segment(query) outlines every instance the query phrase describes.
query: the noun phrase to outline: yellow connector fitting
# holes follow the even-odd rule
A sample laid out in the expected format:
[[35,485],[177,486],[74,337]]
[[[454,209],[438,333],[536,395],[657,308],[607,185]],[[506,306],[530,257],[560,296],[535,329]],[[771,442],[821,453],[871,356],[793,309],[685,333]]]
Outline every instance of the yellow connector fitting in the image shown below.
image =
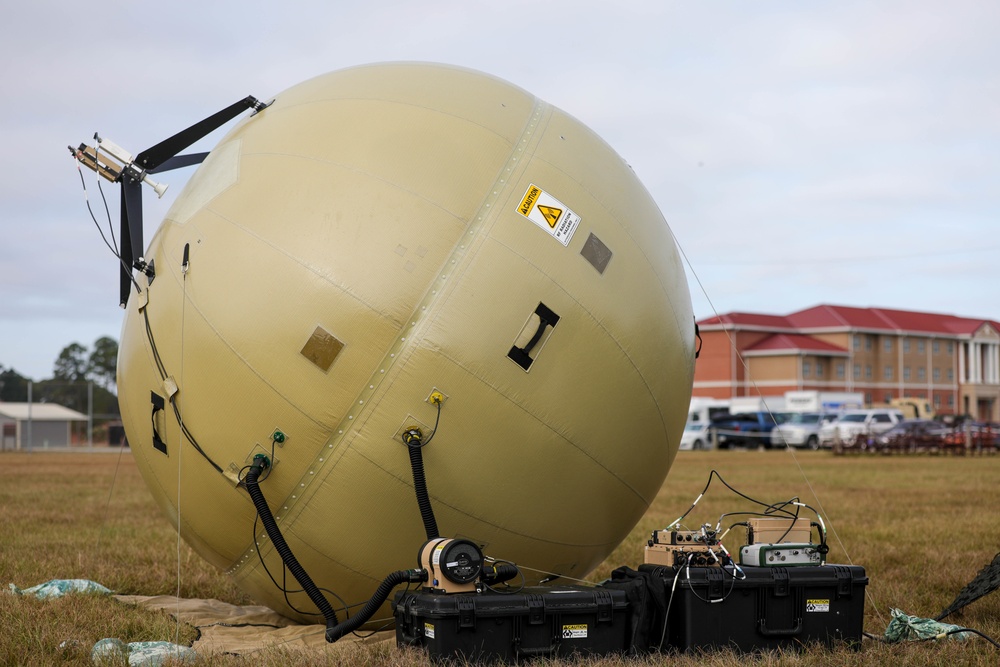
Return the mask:
[[448,397],[436,387],[433,387],[431,393],[426,397],[425,401],[433,405],[442,405],[446,401]]

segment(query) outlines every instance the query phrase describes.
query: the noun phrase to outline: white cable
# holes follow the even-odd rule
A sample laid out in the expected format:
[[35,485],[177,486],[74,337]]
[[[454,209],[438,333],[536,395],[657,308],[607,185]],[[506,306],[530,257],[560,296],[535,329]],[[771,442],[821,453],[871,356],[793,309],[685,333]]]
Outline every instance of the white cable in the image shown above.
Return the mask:
[[[177,590],[178,607],[176,616],[177,622],[175,633],[175,643],[178,643],[180,627],[180,598],[181,576],[181,511],[181,491],[182,487],[181,464],[181,454],[183,447],[180,442],[176,448],[178,464],[177,475]],[[184,386],[184,363],[185,359],[184,348],[185,335],[186,291],[186,268],[182,272],[182,299],[180,332],[180,386]],[[179,442],[185,438],[182,418],[178,410],[177,415],[179,422]]]

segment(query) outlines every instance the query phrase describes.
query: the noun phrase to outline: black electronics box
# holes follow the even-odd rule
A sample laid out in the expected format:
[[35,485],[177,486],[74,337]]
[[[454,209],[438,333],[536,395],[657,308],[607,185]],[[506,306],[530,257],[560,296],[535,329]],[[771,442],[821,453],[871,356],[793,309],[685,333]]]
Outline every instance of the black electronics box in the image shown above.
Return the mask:
[[776,567],[673,568],[642,565],[639,570],[661,579],[670,608],[661,648],[685,651],[727,647],[746,652],[803,646],[810,643],[859,645],[862,639],[865,590],[868,580],[863,567],[835,565],[784,568]]
[[629,618],[625,591],[593,587],[549,587],[527,588],[515,593],[447,594],[418,591],[398,592],[393,601],[397,644],[424,647],[432,659],[454,659],[473,662],[516,662],[534,657],[620,654],[626,651],[626,635]]

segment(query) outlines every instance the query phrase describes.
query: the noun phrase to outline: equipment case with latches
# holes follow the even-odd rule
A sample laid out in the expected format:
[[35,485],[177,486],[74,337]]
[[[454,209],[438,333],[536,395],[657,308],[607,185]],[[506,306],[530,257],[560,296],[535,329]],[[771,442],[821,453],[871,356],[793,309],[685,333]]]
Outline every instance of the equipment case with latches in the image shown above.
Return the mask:
[[841,642],[859,647],[862,635],[865,590],[868,580],[863,567],[836,565],[788,568],[743,566],[738,570],[732,567],[674,568],[643,565],[639,569],[661,579],[670,608],[662,647],[681,651],[728,647],[747,652],[798,646],[818,642],[830,646]]
[[593,587],[564,587],[526,588],[517,593],[445,594],[421,591],[405,591],[397,593],[393,601],[397,644],[424,647],[433,659],[454,659],[478,662],[513,662],[533,657],[550,657],[577,654],[602,655],[625,652],[628,621],[628,602],[624,591]]

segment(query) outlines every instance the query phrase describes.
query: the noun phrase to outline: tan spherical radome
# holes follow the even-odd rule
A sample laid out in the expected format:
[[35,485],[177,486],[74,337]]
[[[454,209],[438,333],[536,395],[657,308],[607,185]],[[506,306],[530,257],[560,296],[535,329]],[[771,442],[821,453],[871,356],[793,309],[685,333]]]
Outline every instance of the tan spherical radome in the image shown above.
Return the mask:
[[[653,200],[624,160],[579,121],[511,84],[485,74],[449,66],[404,63],[362,66],[322,75],[276,95],[271,106],[238,122],[199,166],[169,211],[146,252],[157,272],[151,284],[142,275],[127,304],[119,355],[120,402],[127,438],[151,492],[191,546],[263,604],[306,622],[318,619],[291,608],[260,562],[281,582],[282,565],[239,479],[257,452],[274,461],[259,485],[289,546],[316,583],[351,605],[368,599],[388,572],[414,567],[425,536],[402,432],[416,426],[428,442],[422,450],[431,503],[442,535],[473,540],[490,556],[516,562],[532,584],[552,573],[580,578],[603,561],[637,523],[659,490],[676,453],[690,398],[694,363],[694,325],[687,283],[670,230]],[[301,612],[316,611],[306,594],[288,596]]]

